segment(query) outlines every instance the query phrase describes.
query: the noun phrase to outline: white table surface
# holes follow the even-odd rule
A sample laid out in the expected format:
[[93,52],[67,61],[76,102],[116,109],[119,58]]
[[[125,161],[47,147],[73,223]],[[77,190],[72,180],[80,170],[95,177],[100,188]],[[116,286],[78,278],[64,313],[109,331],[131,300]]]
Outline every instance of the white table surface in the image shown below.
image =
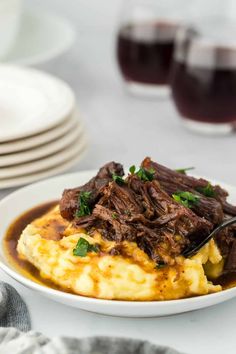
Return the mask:
[[[90,15],[92,0],[86,2],[70,0],[65,2],[54,0],[42,2],[38,0],[34,5],[57,11],[71,19],[78,30],[78,38],[74,47],[66,54],[40,67],[66,80],[76,92],[78,103],[90,137],[90,146],[85,159],[71,170],[93,169],[112,159],[128,165],[137,164],[147,155],[160,162],[176,168],[178,167],[195,166],[197,174],[203,174],[236,185],[236,169],[235,164],[236,136],[218,137],[199,136],[184,130],[170,100],[141,100],[127,95],[124,91],[116,68],[114,56],[114,44],[112,20],[105,26],[101,18],[104,14],[101,10],[98,26],[94,21],[96,11],[93,7],[93,19]],[[111,335],[148,339],[153,342],[172,346],[188,354],[223,354],[236,353],[235,323],[236,319],[236,299],[214,307],[186,314],[164,318],[144,319],[131,319],[108,317],[90,313],[63,306],[40,296],[16,283],[0,271],[1,279],[14,285],[25,300],[31,313],[33,329],[51,336],[57,335],[76,336]],[[88,22],[77,24],[77,14],[80,19],[87,16]],[[0,199],[12,191],[12,190],[0,191]],[[108,2],[103,0],[104,9]],[[118,0],[113,3],[118,8]]]

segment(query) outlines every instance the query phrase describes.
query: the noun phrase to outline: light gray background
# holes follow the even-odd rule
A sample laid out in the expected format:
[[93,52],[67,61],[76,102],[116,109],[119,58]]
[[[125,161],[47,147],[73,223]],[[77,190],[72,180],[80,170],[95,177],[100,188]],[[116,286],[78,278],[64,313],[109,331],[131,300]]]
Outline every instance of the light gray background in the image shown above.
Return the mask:
[[[72,170],[93,169],[110,160],[120,161],[126,165],[137,164],[147,154],[156,160],[173,168],[191,166],[195,166],[197,174],[209,176],[236,185],[236,170],[235,163],[236,141],[235,135],[224,137],[212,137],[196,135],[185,130],[170,100],[161,101],[155,100],[142,100],[126,95],[117,70],[114,51],[114,37],[121,0],[29,0],[25,3],[40,10],[50,11],[64,16],[73,22],[77,32],[77,41],[68,53],[39,67],[66,80],[75,90],[81,114],[85,122],[90,138],[90,146],[85,159]],[[15,286],[24,297],[30,309],[34,329],[49,335],[89,336],[94,335],[109,335],[128,336],[151,340],[157,343],[170,345],[180,350],[193,354],[211,354],[232,353],[236,351],[235,321],[236,317],[236,299],[215,307],[188,314],[156,319],[127,319],[107,317],[88,313],[63,306],[41,297],[17,284],[1,272],[1,277]],[[0,191],[0,198],[11,191]]]

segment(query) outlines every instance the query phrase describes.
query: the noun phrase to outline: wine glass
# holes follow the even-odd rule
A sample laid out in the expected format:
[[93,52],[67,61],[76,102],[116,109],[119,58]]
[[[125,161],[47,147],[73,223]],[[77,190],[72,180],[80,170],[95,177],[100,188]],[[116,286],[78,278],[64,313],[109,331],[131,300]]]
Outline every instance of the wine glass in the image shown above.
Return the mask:
[[176,38],[176,43],[171,78],[172,95],[176,108],[183,120],[184,125],[191,129],[202,133],[217,134],[226,134],[231,132],[235,129],[236,123],[236,24],[226,19],[218,19],[216,18],[197,21],[192,28],[181,29]]
[[136,94],[148,96],[168,96],[169,90],[170,69],[173,56],[174,44],[175,36],[178,28],[183,24],[186,13],[187,6],[186,0],[125,0],[121,13],[120,22],[117,39],[117,56],[119,68],[124,81],[125,85],[129,92]]

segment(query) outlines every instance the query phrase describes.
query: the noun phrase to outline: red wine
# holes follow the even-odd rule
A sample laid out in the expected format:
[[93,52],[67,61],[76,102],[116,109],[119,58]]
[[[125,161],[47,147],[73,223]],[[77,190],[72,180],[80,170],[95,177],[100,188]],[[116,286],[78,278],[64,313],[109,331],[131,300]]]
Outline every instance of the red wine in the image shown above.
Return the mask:
[[235,67],[225,67],[221,65],[218,67],[201,66],[183,63],[177,61],[173,63],[172,74],[172,83],[171,83],[174,102],[180,114],[184,117],[195,121],[213,123],[224,123],[236,121],[236,61],[235,63]]
[[172,60],[174,45],[174,41],[177,25],[173,23],[161,22],[151,22],[153,23],[131,24],[127,25],[121,28],[118,36],[117,51],[118,61],[122,74],[127,81],[132,81],[147,84],[152,84],[165,85],[169,83],[169,77],[170,67]]

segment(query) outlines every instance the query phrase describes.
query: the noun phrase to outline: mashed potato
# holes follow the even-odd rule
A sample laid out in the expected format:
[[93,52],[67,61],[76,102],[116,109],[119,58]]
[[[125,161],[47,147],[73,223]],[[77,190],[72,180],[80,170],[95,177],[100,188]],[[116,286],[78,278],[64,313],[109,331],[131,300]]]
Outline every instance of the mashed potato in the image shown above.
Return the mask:
[[[53,211],[28,225],[23,232],[19,240],[17,249],[19,256],[33,264],[40,272],[41,277],[51,281],[67,291],[86,296],[107,299],[142,301],[155,300],[170,300],[216,292],[221,290],[221,286],[212,284],[207,278],[204,267],[215,275],[222,270],[222,257],[213,239],[189,260],[179,256],[176,260],[176,265],[157,269],[155,263],[134,243],[126,241],[122,243],[123,255],[112,255],[108,252],[115,246],[114,242],[104,240],[97,231],[92,237],[80,230],[74,228],[60,216],[59,211],[56,207]],[[81,237],[85,239],[91,244],[99,244],[100,253],[90,252],[84,257],[73,256],[73,250]]]

